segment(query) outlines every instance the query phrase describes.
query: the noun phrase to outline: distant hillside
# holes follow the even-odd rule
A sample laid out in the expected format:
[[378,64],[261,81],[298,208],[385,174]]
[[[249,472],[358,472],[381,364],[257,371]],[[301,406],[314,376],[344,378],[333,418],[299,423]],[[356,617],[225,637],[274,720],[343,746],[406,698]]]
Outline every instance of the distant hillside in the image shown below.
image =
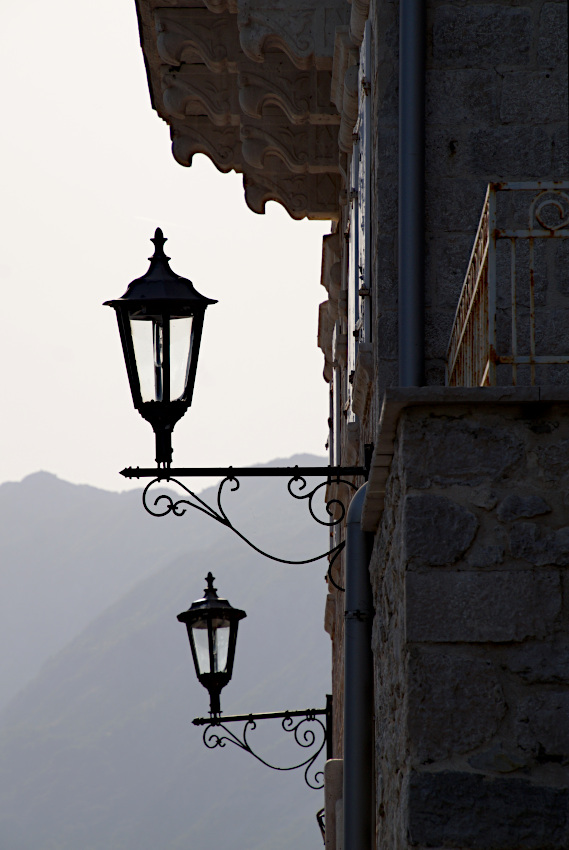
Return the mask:
[[[314,814],[322,804],[322,793],[307,790],[300,773],[274,773],[234,747],[208,751],[190,718],[207,713],[208,695],[195,679],[186,634],[175,615],[201,595],[206,571],[213,570],[219,592],[249,614],[241,625],[234,679],[221,695],[225,713],[322,706],[329,686],[329,640],[322,630],[326,563],[297,567],[274,564],[255,554],[230,532],[194,511],[184,518],[148,519],[153,527],[140,542],[135,531],[125,566],[114,557],[98,571],[99,596],[117,594],[121,582],[128,587],[122,596],[100,610],[7,706],[0,721],[0,847],[4,850],[204,850],[222,845],[235,850],[280,850],[320,846]],[[246,482],[223,503],[241,528],[248,525],[261,545],[280,555],[306,557],[327,549],[327,531],[309,519],[306,507],[283,495],[287,482],[265,479]],[[92,522],[103,538],[106,522],[115,531],[143,511],[136,493],[119,496],[90,489],[66,499],[73,487],[41,475],[41,486],[63,490],[55,511],[53,498],[44,498],[58,534],[80,518],[79,498],[85,496]],[[277,720],[258,730],[269,749],[269,758],[290,757],[279,748],[286,737]],[[67,567],[56,586],[63,597],[73,562],[70,544],[61,556]],[[37,524],[55,562],[56,545],[49,537],[49,515]],[[169,534],[185,553],[165,560]],[[142,581],[133,579],[139,541],[144,554],[141,564]],[[41,565],[39,558],[23,565],[33,583]],[[43,587],[54,597],[57,588],[42,575]],[[154,528],[164,536],[163,551],[152,537]],[[29,609],[19,611],[22,629],[28,624]],[[73,575],[71,593],[79,596],[80,583]],[[317,458],[294,458],[292,462],[317,463]],[[92,552],[87,573],[99,566]],[[87,594],[97,582],[86,574]],[[111,522],[115,510],[123,514]]]
[[[140,491],[113,493],[86,486],[73,485],[46,473],[36,473],[19,482],[0,485],[0,644],[7,649],[0,657],[0,708],[39,671],[41,664],[51,655],[61,649],[95,617],[143,578],[168,563],[176,554],[189,549],[188,528],[170,524],[169,528],[146,514],[141,505]],[[203,534],[207,540],[212,529],[203,528]]]

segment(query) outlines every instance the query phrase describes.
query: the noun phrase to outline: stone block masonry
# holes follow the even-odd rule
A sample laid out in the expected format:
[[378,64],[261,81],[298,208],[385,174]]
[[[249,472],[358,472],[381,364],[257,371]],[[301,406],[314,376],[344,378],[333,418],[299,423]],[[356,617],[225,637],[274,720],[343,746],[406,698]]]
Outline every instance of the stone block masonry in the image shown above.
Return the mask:
[[[426,248],[425,292],[426,308],[426,375],[428,385],[444,384],[445,355],[452,323],[482,207],[487,184],[496,181],[565,179],[568,173],[567,118],[567,4],[561,0],[476,0],[428,0],[425,90]],[[375,348],[377,392],[372,404],[374,415],[378,415],[384,389],[397,384],[397,297],[398,65],[398,3],[372,0],[370,18],[374,24],[373,96],[374,106],[373,221],[373,292],[374,326],[381,343]]]
[[432,405],[418,391],[414,406],[402,406],[394,429],[393,461],[385,487],[384,508],[370,567],[376,612],[374,626],[376,736],[377,848],[456,848],[462,850],[566,850],[569,846],[569,401],[529,401],[529,395],[512,391],[508,401],[501,403],[475,390],[470,404],[447,389]]

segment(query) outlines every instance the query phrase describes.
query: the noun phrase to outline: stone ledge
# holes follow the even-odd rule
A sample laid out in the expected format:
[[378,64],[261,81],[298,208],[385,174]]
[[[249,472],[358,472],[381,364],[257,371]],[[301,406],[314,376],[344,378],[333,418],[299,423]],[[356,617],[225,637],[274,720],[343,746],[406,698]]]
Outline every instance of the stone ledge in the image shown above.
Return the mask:
[[569,387],[552,386],[530,387],[491,387],[473,388],[430,386],[427,387],[390,388],[384,393],[379,423],[379,432],[372,459],[367,491],[363,509],[362,524],[364,531],[376,532],[382,515],[385,487],[390,471],[394,445],[399,419],[403,410],[410,407],[428,407],[433,409],[452,406],[470,406],[477,408],[503,404],[511,406],[527,404],[549,405],[554,404],[569,404]]

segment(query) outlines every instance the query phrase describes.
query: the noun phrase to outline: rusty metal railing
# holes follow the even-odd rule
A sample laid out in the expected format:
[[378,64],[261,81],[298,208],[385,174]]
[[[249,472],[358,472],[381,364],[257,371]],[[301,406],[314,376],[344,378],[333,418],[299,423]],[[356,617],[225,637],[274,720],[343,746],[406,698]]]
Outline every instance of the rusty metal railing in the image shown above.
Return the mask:
[[569,181],[554,182],[496,183],[488,186],[480,221],[456,312],[448,349],[446,383],[450,386],[482,386],[569,382],[569,370],[563,379],[544,370],[552,366],[565,367],[569,364],[569,242],[565,242],[569,237]]

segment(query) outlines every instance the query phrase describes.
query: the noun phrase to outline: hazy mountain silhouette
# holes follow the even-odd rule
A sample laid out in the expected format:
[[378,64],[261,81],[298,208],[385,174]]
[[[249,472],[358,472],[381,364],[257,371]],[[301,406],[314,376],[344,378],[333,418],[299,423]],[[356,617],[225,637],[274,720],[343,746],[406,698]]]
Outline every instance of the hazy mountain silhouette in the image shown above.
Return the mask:
[[[182,518],[154,519],[143,514],[139,493],[114,494],[70,485],[43,474],[0,488],[0,503],[13,506],[14,535],[4,528],[3,552],[13,552],[7,585],[18,598],[13,618],[22,633],[42,615],[42,605],[68,614],[58,635],[42,637],[50,627],[48,616],[36,630],[39,647],[26,637],[25,654],[28,672],[45,660],[38,675],[11,700],[0,717],[0,848],[7,850],[171,850],[225,846],[234,850],[250,850],[318,847],[320,840],[313,813],[322,805],[322,793],[306,789],[300,772],[276,774],[233,746],[210,751],[202,744],[202,731],[191,724],[192,717],[208,713],[208,694],[195,680],[187,638],[175,615],[201,595],[207,570],[214,572],[219,593],[249,613],[240,628],[234,679],[221,695],[224,713],[322,706],[329,686],[329,640],[322,630],[325,561],[309,566],[284,566],[262,559],[227,529],[193,510]],[[244,480],[239,491],[224,495],[226,512],[262,546],[280,556],[307,557],[327,549],[328,532],[311,520],[305,506],[285,495],[286,480]],[[283,750],[286,735],[277,721],[264,721],[256,733],[269,760],[297,758],[299,747]],[[34,524],[27,513],[28,534],[20,530],[24,507],[34,504]],[[285,463],[318,463],[320,459],[300,456]],[[19,635],[8,642],[17,659]],[[49,574],[50,564],[59,569],[57,580]],[[213,490],[203,495],[212,504]],[[27,579],[29,600],[23,596]]]

